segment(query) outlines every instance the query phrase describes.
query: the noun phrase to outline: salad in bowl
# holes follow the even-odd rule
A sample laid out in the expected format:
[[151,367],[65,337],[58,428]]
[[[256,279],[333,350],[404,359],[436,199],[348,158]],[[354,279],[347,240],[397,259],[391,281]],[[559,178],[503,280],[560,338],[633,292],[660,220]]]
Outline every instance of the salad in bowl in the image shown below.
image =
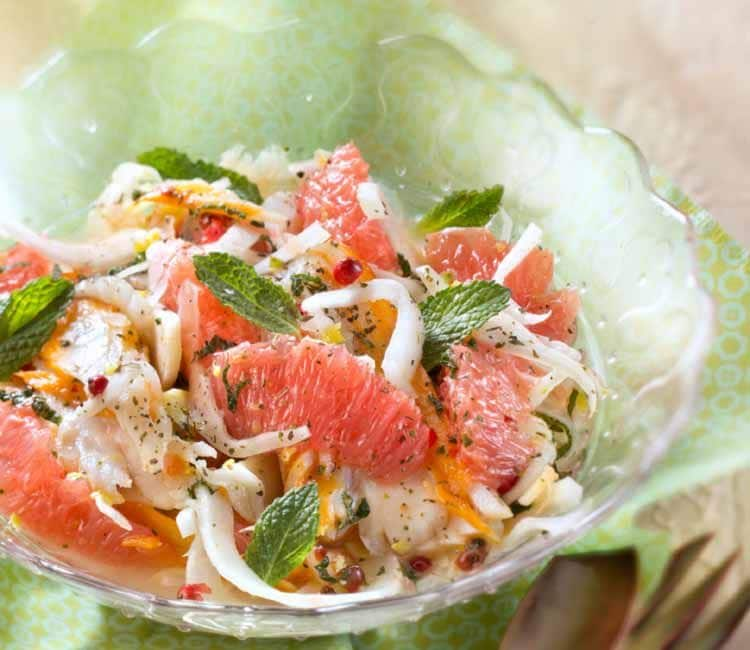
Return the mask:
[[0,513],[47,551],[95,575],[158,596],[219,603],[309,608],[392,597],[436,587],[474,571],[545,531],[545,519],[569,512],[582,501],[582,488],[574,477],[586,450],[603,385],[575,344],[580,298],[575,287],[554,285],[555,254],[544,247],[543,230],[530,223],[514,238],[512,221],[502,206],[503,187],[469,188],[451,193],[416,220],[408,219],[389,189],[374,180],[356,145],[348,142],[331,151],[316,150],[311,159],[291,162],[283,148],[274,145],[254,155],[235,145],[215,165],[167,148],[156,148],[118,166],[91,211],[87,236],[75,242],[56,240],[12,220],[1,227],[17,243],[2,254],[0,277]]

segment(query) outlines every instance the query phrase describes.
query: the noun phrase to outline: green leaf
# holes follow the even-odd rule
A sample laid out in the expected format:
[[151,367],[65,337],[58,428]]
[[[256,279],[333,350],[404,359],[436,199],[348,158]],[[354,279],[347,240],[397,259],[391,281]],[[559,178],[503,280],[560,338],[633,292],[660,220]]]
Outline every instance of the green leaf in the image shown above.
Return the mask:
[[298,310],[291,296],[270,279],[258,275],[254,268],[235,257],[226,253],[211,253],[205,256],[195,256],[193,260],[198,279],[207,286],[222,304],[229,307],[240,316],[272,332],[291,334],[297,333]]
[[245,560],[252,570],[263,580],[273,586],[301,564],[312,548],[315,542],[319,523],[319,510],[320,504],[317,484],[313,482],[292,490],[273,501],[264,511],[255,526],[253,538],[246,551]]
[[290,279],[292,294],[297,297],[301,296],[306,289],[311,295],[312,294],[328,290],[327,285],[319,276],[304,272],[293,274]]
[[[520,604],[503,638],[500,650],[527,650],[531,648],[565,650],[613,650],[624,634],[636,595],[638,578],[636,553],[632,548],[614,552],[555,557],[534,583]],[[641,646],[645,649],[658,646]]]
[[59,318],[63,315],[73,296],[74,286],[68,280],[43,277],[31,282],[21,289],[14,292],[0,304],[0,379],[6,379],[35,356],[52,334]]
[[401,273],[402,277],[411,277],[413,272],[410,264],[407,258],[401,253],[397,253],[397,260]]
[[428,372],[437,366],[450,364],[449,349],[452,344],[461,340],[507,306],[510,295],[508,288],[491,281],[479,280],[449,287],[429,297],[419,305],[423,317],[425,337],[422,364]]
[[419,221],[417,226],[420,233],[425,234],[438,231],[450,227],[483,227],[499,209],[502,200],[504,189],[500,184],[482,190],[463,190],[452,193],[441,202],[428,211]]
[[199,159],[195,161],[191,160],[186,154],[173,149],[162,147],[158,147],[141,154],[136,158],[139,163],[153,167],[166,179],[188,179],[200,178],[208,182],[213,182],[222,178],[228,178],[231,184],[231,189],[242,199],[258,204],[262,202],[262,198],[256,185],[239,173]]

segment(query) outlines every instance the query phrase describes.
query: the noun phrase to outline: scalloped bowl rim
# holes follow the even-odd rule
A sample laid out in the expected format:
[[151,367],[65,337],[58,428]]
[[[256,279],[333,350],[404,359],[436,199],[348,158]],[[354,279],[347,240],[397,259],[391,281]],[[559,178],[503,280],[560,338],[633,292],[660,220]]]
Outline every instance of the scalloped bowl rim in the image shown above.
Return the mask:
[[[654,188],[647,160],[641,150],[630,138],[610,128],[586,125],[571,112],[565,103],[547,83],[532,75],[524,75],[525,79],[535,84],[554,104],[566,120],[589,136],[615,138],[627,145],[639,166],[642,184],[654,201],[671,217],[683,224],[691,260],[691,270],[687,279],[702,301],[705,318],[696,321],[689,343],[679,363],[667,374],[656,378],[638,392],[636,399],[654,386],[676,378],[681,382],[681,407],[675,410],[654,443],[646,449],[636,472],[626,477],[618,487],[599,504],[575,522],[575,526],[561,533],[547,536],[544,544],[529,552],[522,558],[503,556],[484,569],[456,579],[450,583],[411,594],[356,603],[301,609],[271,606],[232,605],[169,599],[126,587],[94,576],[53,559],[46,558],[18,545],[6,535],[0,539],[0,549],[11,558],[32,571],[88,591],[93,590],[102,594],[127,598],[141,605],[172,609],[183,615],[217,613],[242,616],[249,623],[255,615],[280,619],[309,618],[349,611],[364,612],[386,606],[412,604],[421,605],[419,616],[469,599],[483,593],[493,593],[500,585],[513,579],[581,536],[609,515],[632,495],[675,441],[695,411],[698,403],[701,371],[715,332],[716,305],[711,295],[700,281],[695,233],[690,217],[658,193]],[[413,38],[433,40],[448,48],[476,73],[489,82],[504,77],[482,71],[451,43],[433,36],[421,34],[410,34],[391,37],[377,41],[378,46]],[[45,68],[65,55],[57,52],[40,69]],[[205,626],[192,623],[183,617],[187,626],[210,632]],[[27,86],[38,73],[38,70],[22,85]],[[367,625],[355,626],[359,632],[368,629]],[[262,633],[237,636],[271,636]],[[320,629],[321,636],[331,632]]]

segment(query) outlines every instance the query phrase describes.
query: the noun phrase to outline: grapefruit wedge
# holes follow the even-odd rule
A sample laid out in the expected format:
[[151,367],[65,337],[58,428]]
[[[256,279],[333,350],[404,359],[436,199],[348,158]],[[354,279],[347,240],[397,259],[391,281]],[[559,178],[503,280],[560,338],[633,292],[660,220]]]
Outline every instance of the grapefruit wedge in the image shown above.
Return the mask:
[[452,440],[457,446],[457,458],[470,472],[474,479],[501,493],[510,489],[536,452],[533,442],[519,430],[519,425],[531,412],[528,396],[530,388],[523,375],[525,362],[510,355],[490,348],[476,349],[457,344],[453,349],[456,367],[454,372],[446,373],[439,387],[439,393],[445,407],[452,431]]
[[333,239],[350,247],[360,258],[383,269],[392,270],[398,266],[395,252],[383,227],[380,222],[368,220],[357,199],[358,185],[369,180],[369,167],[354,144],[350,143],[336,149],[325,166],[309,174],[299,189],[296,198],[297,221],[295,230],[299,231],[317,221],[330,233]]
[[50,261],[39,253],[25,245],[18,244],[0,254],[0,293],[9,292],[22,288],[30,281],[52,273],[52,265]]
[[[580,306],[580,299],[576,291],[571,289],[551,290],[554,268],[554,257],[550,251],[534,248],[506,278],[504,283],[511,292],[513,299],[523,308],[532,313],[551,313],[547,319],[529,328],[533,332],[568,343],[576,338],[576,319]],[[452,228],[428,235],[426,239],[425,253],[428,263],[439,272],[452,272],[457,280],[491,279],[498,265],[511,249],[510,244],[498,240],[485,228]]]
[[310,443],[314,449],[331,453],[336,462],[363,470],[374,478],[392,481],[409,475],[422,465],[430,439],[430,433],[414,400],[390,384],[366,363],[353,356],[342,346],[329,345],[308,339],[298,341],[289,337],[279,337],[269,342],[246,344],[212,355],[212,382],[217,403],[223,411],[228,430],[235,438],[247,438],[262,432],[307,425],[311,432]]

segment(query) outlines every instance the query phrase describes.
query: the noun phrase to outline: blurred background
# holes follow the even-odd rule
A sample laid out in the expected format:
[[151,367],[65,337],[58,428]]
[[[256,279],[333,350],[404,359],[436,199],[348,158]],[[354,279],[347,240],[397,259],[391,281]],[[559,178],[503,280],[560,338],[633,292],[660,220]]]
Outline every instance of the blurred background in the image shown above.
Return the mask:
[[[633,0],[603,3],[599,0],[450,0],[446,3],[485,33],[516,54],[529,67],[563,93],[589,109],[605,124],[625,133],[638,143],[649,160],[712,214],[725,229],[746,247],[750,245],[750,184],[745,177],[750,169],[750,77],[745,69],[750,57],[750,4],[744,0],[725,0],[719,4],[696,0]],[[672,531],[677,543],[709,530],[716,534],[704,561],[706,571],[720,563],[733,549],[742,548],[741,560],[722,590],[729,595],[750,573],[750,491],[750,471],[745,471],[656,505],[642,516],[652,526]],[[65,0],[52,3],[47,0],[0,0],[0,15],[5,24],[35,24],[34,31],[5,30],[0,46],[0,83],[20,80],[40,57],[46,43],[76,21],[76,16],[88,10],[95,0]],[[746,620],[729,647],[733,650],[750,647],[750,620]]]

